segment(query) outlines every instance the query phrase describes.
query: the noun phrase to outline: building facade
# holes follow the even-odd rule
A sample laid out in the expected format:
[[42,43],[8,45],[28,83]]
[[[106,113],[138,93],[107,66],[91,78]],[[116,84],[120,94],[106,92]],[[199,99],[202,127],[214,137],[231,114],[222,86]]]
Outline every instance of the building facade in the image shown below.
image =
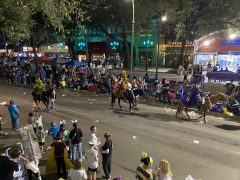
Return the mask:
[[[92,62],[97,61],[103,61],[107,59],[117,59],[123,61],[123,49],[122,40],[119,34],[115,28],[111,27],[106,34],[94,28],[82,29],[75,29],[75,48],[78,60],[91,60]],[[147,63],[148,67],[155,67],[158,59],[158,65],[161,67],[177,67],[179,63],[178,62],[178,58],[180,54],[181,47],[181,43],[174,41],[167,40],[163,34],[159,34],[155,31],[146,33],[136,34],[134,44],[134,65],[138,67],[145,67]],[[188,63],[192,62],[193,58],[193,42],[188,42],[186,46],[185,58]],[[129,48],[131,43],[131,39],[129,39]],[[111,38],[111,36],[115,38]]]
[[213,66],[215,66],[219,69],[228,70],[234,72],[236,72],[239,67],[240,69],[240,36],[236,35],[234,37],[228,36],[230,35],[226,32],[214,32],[195,41],[194,44],[194,63],[196,64],[200,64],[206,67],[209,63]]

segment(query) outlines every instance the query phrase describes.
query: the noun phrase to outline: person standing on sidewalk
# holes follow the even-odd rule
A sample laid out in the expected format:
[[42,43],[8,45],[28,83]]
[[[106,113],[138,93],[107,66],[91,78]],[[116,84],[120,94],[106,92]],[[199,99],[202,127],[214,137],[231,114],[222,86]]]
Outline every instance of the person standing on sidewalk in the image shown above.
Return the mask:
[[[56,141],[53,143],[52,143],[48,149],[49,151],[51,147],[54,147],[54,153],[57,166],[57,174],[58,178],[59,178],[63,177],[62,178],[66,179],[67,172],[66,171],[66,166],[64,158],[64,151],[66,148],[65,144],[61,141],[61,137],[55,137]],[[61,175],[61,168],[63,172],[63,175]]]
[[98,151],[98,147],[101,143],[100,139],[96,136],[97,132],[97,127],[96,126],[92,126],[91,125],[90,130],[91,131],[89,137],[89,142],[95,143],[94,144],[94,149]]
[[98,162],[99,158],[97,150],[94,148],[95,144],[94,142],[89,142],[89,147],[86,152],[86,157],[88,166],[89,176],[89,180],[96,180],[96,176],[98,169]]
[[56,107],[55,103],[56,97],[56,92],[54,87],[51,87],[50,91],[50,95],[49,108],[52,109],[54,110],[52,111],[56,111]]
[[112,140],[109,138],[111,138],[111,134],[107,133],[105,133],[104,136],[106,140],[104,145],[101,147],[102,159],[102,163],[105,176],[106,179],[109,180],[111,179],[111,166],[112,150]]
[[12,129],[13,129],[15,130],[20,128],[19,115],[19,109],[18,109],[16,104],[15,104],[13,100],[10,100],[10,105],[8,107],[9,112],[11,117],[12,123]]
[[79,159],[82,160],[82,135],[83,137],[81,129],[77,127],[77,122],[74,122],[73,124],[73,128],[70,132],[69,139],[70,139],[71,147],[72,163],[73,162],[75,161],[77,157],[76,158],[76,154],[78,151]]

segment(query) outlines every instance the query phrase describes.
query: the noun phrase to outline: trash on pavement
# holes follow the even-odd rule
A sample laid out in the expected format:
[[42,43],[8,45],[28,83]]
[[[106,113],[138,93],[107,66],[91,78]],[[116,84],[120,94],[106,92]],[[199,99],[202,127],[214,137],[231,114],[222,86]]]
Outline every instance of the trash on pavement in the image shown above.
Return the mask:
[[90,105],[91,103],[92,105],[92,103],[97,101],[97,99],[88,99]]
[[67,94],[62,94],[62,97],[65,97],[66,95]]
[[192,141],[196,144],[197,144],[201,143],[197,140]]
[[99,121],[100,120],[96,120],[95,122],[94,120],[94,123],[98,123]]
[[184,179],[187,180],[196,180],[190,175],[189,175]]
[[4,105],[8,104],[4,101],[0,103],[0,104],[4,106]]
[[135,136],[133,136],[133,139],[137,139],[137,137]]
[[23,95],[24,95],[28,94],[24,92]]

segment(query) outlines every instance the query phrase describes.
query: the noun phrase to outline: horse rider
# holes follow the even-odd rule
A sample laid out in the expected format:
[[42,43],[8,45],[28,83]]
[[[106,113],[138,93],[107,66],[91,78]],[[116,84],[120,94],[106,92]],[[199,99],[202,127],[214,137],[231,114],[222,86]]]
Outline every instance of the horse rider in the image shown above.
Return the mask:
[[186,106],[189,107],[193,106],[198,105],[199,108],[200,106],[200,104],[196,104],[200,102],[201,102],[201,105],[203,100],[202,99],[201,93],[203,93],[195,86],[197,85],[193,85],[190,91],[190,93],[188,93],[186,100]]

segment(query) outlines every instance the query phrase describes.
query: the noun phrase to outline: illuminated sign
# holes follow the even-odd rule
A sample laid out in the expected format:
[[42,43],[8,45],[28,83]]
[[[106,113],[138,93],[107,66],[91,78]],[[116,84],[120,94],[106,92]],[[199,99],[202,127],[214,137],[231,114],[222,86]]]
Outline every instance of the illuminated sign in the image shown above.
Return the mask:
[[222,47],[223,46],[240,46],[240,39],[235,39],[237,40],[228,41],[230,40],[225,40],[220,43]]

